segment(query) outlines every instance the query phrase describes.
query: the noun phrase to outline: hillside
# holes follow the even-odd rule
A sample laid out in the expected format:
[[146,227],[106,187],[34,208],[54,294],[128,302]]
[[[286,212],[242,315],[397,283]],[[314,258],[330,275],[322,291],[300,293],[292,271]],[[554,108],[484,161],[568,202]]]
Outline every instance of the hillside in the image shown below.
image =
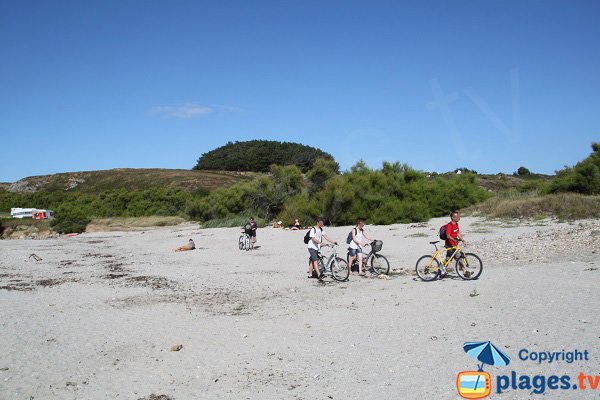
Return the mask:
[[[50,175],[26,177],[14,183],[0,182],[0,188],[12,192],[34,192],[39,190],[56,191],[77,191],[87,193],[97,193],[103,191],[116,189],[143,190],[159,187],[164,188],[180,188],[190,192],[201,187],[209,191],[222,187],[228,187],[238,182],[252,179],[258,173],[246,172],[167,169],[112,169],[112,170],[78,172],[63,173]],[[548,182],[553,176],[541,175],[532,175],[525,177],[504,174],[488,175],[476,175],[476,181],[478,185],[491,192],[498,192],[513,189],[517,189],[529,181],[536,179]],[[454,173],[447,173],[443,176],[452,177]]]
[[221,171],[185,170],[175,169],[113,169],[97,171],[73,172],[41,176],[35,176],[24,178],[14,183],[3,183],[0,187],[12,192],[34,192],[41,190],[52,192],[57,191],[69,191],[87,193],[97,193],[114,189],[141,190],[156,188],[183,189],[187,191],[193,191],[200,188],[209,191],[222,187],[228,187],[236,183],[250,179],[256,174]]
[[476,175],[476,183],[483,188],[494,193],[510,190],[519,190],[529,184],[534,184],[536,181],[544,183],[549,183],[554,176],[539,174],[533,174],[525,176],[498,174],[493,175]]

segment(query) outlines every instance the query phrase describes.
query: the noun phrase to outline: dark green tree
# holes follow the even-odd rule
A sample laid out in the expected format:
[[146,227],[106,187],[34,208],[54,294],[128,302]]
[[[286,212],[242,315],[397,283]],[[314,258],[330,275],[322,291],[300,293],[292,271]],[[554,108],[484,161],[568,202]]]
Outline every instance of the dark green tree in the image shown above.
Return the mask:
[[319,149],[296,143],[261,140],[254,140],[243,142],[229,142],[225,145],[203,154],[192,169],[199,170],[249,171],[258,172],[269,172],[272,164],[281,165],[295,165],[304,173],[310,169],[318,158],[334,160],[331,155]]
[[524,176],[529,175],[531,174],[530,170],[523,166],[522,166],[520,167],[519,167],[515,174],[519,176]]

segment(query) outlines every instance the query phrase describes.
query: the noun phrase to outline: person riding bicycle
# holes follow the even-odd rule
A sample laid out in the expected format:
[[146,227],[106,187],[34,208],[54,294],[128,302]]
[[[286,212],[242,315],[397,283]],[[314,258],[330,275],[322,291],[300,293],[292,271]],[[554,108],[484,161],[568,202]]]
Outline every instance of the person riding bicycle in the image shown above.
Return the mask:
[[321,216],[316,219],[316,225],[311,228],[309,235],[310,240],[307,245],[310,257],[309,268],[308,272],[309,278],[314,277],[318,278],[320,281],[322,278],[322,271],[319,270],[318,261],[319,260],[318,255],[319,251],[324,239],[336,245],[338,244],[337,242],[328,237],[323,229],[324,224],[324,220]]
[[352,240],[351,240],[348,248],[349,254],[349,259],[348,264],[350,269],[351,268],[356,257],[358,257],[358,274],[363,277],[365,274],[363,271],[363,261],[364,257],[361,246],[365,244],[364,239],[371,241],[376,240],[367,236],[364,232],[364,228],[365,224],[362,219],[358,219],[356,226],[352,230]]
[[[458,241],[462,241],[466,245],[463,235],[460,233],[460,229],[458,223],[461,218],[460,212],[454,209],[450,214],[451,221],[446,225],[446,235],[445,246],[447,250],[446,257],[446,261],[453,255],[456,250],[453,246],[457,246]],[[447,275],[446,269],[442,264],[442,277]],[[467,270],[466,273],[471,274]]]

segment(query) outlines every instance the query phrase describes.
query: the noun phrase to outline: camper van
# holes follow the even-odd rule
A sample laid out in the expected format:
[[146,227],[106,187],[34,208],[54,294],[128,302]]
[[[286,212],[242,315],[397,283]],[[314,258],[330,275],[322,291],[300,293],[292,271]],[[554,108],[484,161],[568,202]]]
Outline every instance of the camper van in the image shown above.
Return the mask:
[[21,218],[44,219],[54,218],[54,212],[51,210],[42,210],[34,208],[11,208],[11,218]]
[[16,218],[32,218],[33,216],[33,212],[37,210],[38,209],[32,208],[11,208],[11,217]]

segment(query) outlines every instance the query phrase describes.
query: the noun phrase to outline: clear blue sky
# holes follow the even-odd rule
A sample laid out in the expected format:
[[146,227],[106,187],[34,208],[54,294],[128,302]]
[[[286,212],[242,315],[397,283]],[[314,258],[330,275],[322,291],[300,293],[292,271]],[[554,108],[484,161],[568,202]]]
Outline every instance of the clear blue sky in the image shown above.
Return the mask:
[[383,160],[403,162],[425,171],[446,171],[463,166],[485,173],[511,173],[523,164],[534,172],[549,173],[587,157],[592,141],[600,141],[600,2],[596,1],[277,1],[22,1],[0,0],[0,140],[2,151],[0,181],[11,182],[30,175],[127,167],[192,168],[201,154],[231,141],[262,139],[299,142],[331,152],[345,170],[362,158],[372,167],[380,167]]

